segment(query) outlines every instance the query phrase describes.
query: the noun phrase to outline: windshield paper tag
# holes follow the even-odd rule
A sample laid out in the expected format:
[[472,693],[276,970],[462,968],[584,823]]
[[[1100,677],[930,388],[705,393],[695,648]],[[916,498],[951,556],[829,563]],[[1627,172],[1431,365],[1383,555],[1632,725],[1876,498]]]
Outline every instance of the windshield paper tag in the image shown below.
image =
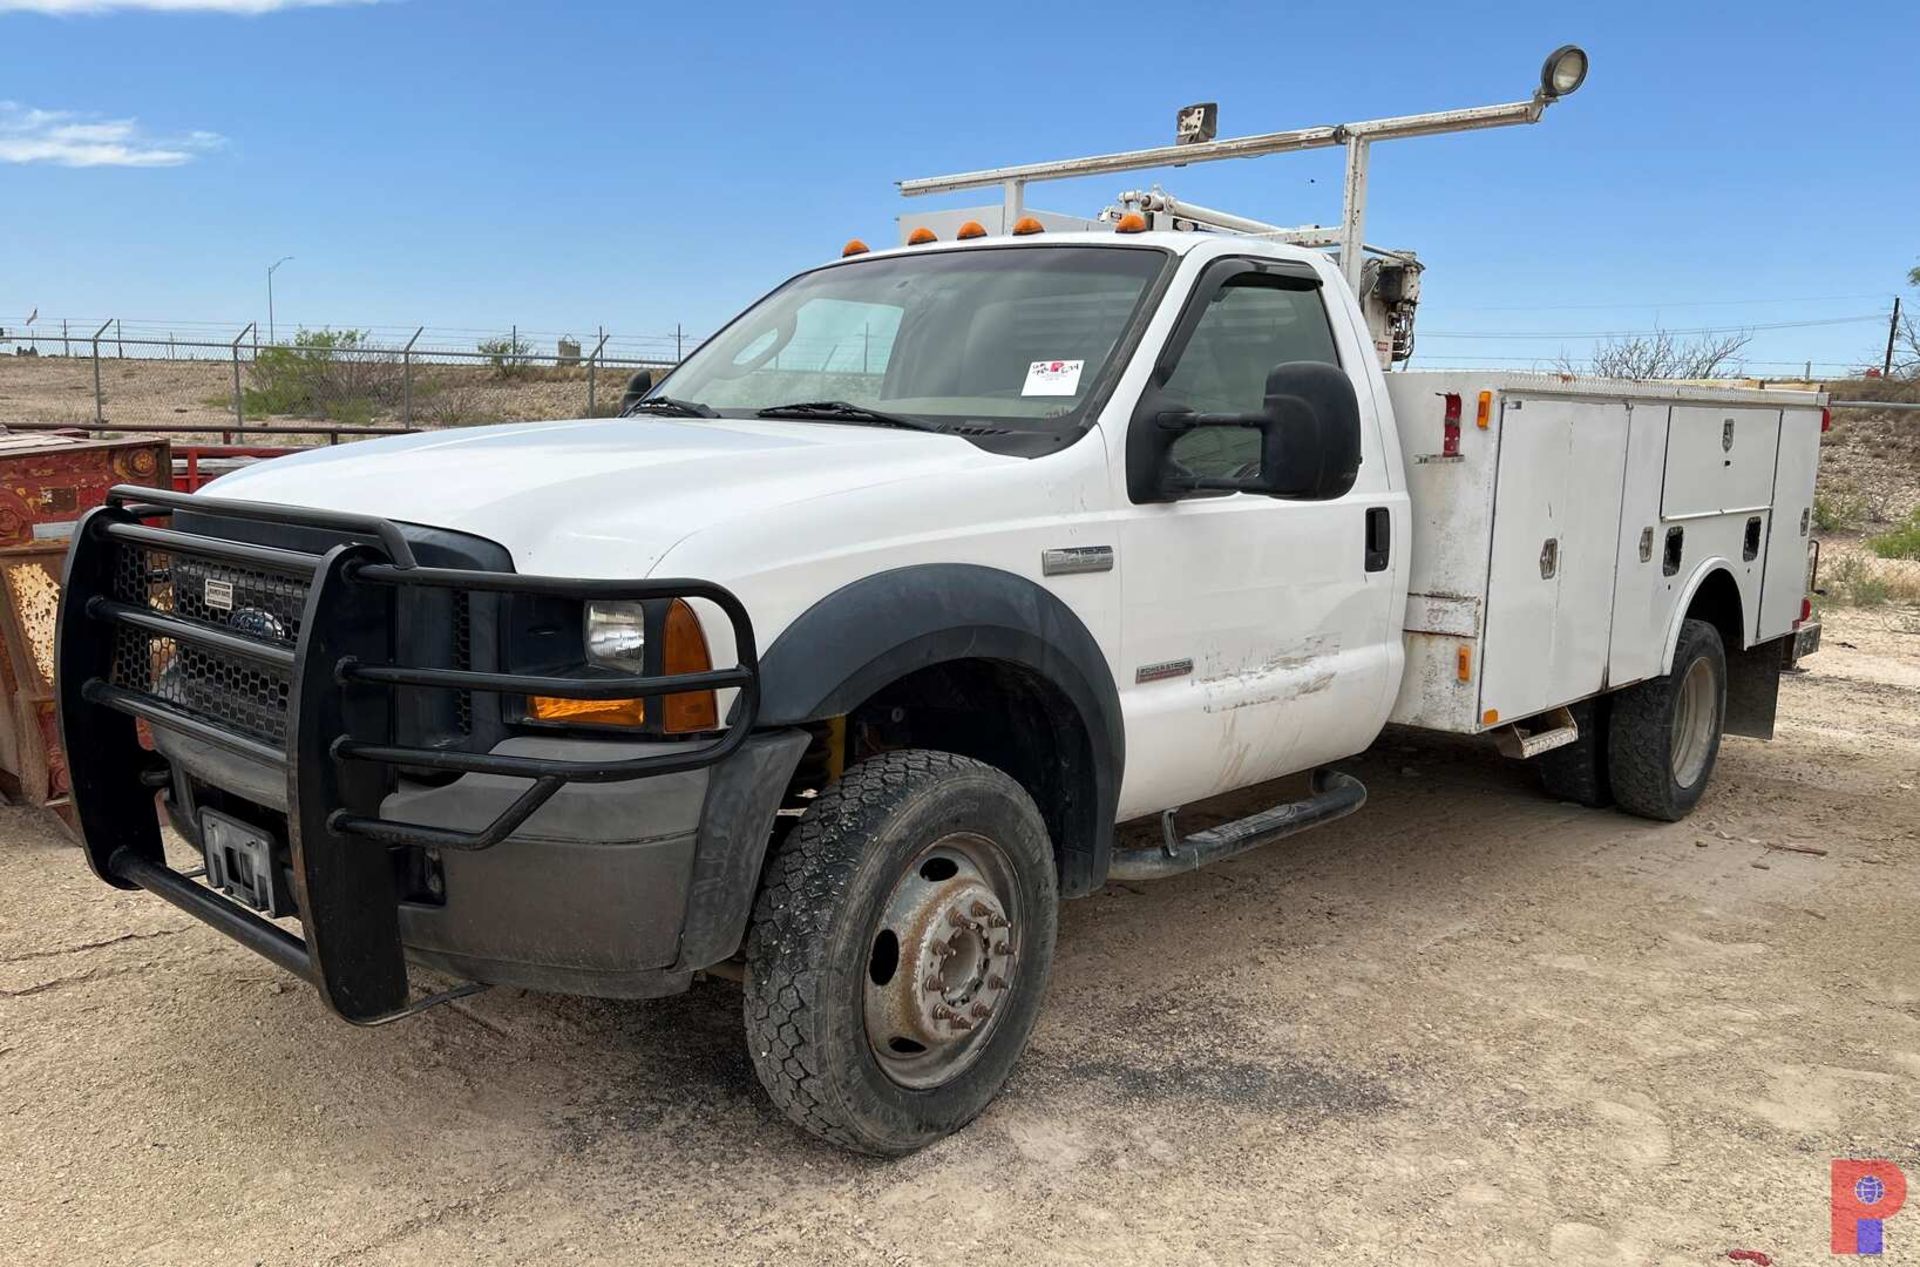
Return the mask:
[[1034,361],[1030,365],[1022,391],[1022,396],[1075,396],[1084,364],[1082,360],[1056,361]]

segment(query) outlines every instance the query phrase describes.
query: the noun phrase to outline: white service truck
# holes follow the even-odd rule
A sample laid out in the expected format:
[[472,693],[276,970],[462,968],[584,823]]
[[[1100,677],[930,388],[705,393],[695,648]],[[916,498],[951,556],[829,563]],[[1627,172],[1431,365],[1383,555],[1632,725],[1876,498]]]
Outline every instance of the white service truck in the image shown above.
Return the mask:
[[[1687,814],[1710,779],[1722,732],[1769,735],[1781,668],[1811,646],[1808,528],[1824,402],[1816,395],[1511,374],[1384,372],[1410,319],[1368,304],[1405,297],[1404,253],[1351,284],[1343,261],[1261,232],[1209,232],[1144,197],[1089,232],[1051,229],[1008,199],[999,233],[975,222],[803,271],[750,307],[614,419],[457,429],[314,451],[224,476],[204,495],[124,487],[76,531],[58,632],[60,707],[87,856],[103,881],[150,890],[304,977],[349,1021],[378,1024],[490,983],[622,998],[679,992],[702,970],[741,977],[751,1058],[773,1100],[806,1129],[863,1152],[902,1153],[959,1128],[989,1103],[1027,1042],[1047,984],[1059,899],[1192,869],[1359,809],[1366,792],[1338,767],[1393,723],[1493,739],[1540,766],[1549,793],[1663,820]],[[1183,834],[1182,806],[1303,773],[1302,786],[1241,821]],[[1164,827],[1154,846],[1116,849],[1115,824],[1153,815]],[[154,795],[205,871],[169,865]],[[409,961],[473,983],[417,998]]]

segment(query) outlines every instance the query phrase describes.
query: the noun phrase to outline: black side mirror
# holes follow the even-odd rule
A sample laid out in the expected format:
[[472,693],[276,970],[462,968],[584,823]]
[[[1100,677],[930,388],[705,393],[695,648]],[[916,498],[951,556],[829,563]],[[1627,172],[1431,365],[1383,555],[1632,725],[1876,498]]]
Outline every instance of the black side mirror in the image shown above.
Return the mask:
[[[1262,411],[1256,414],[1202,413],[1180,409],[1149,412],[1134,419],[1129,440],[1129,492],[1135,503],[1171,501],[1198,492],[1240,492],[1300,500],[1326,500],[1341,497],[1354,485],[1361,459],[1359,404],[1350,378],[1336,366],[1320,362],[1301,361],[1281,364],[1269,372]],[[1173,451],[1180,438],[1201,428],[1244,427],[1261,432],[1258,473],[1227,477],[1194,475],[1180,466]]]
[[643,369],[634,373],[629,379],[620,401],[619,412],[622,414],[650,391],[653,383],[653,376],[650,370]]

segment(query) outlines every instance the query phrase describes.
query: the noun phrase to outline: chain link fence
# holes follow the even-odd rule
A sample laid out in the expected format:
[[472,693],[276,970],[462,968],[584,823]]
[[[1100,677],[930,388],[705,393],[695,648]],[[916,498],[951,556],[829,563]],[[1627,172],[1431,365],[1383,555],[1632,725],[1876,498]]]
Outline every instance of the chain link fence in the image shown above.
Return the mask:
[[[91,429],[126,428],[233,432],[374,434],[471,423],[554,417],[606,416],[614,412],[629,381],[641,373],[651,382],[696,342],[678,327],[672,334],[619,336],[598,330],[589,338],[531,332],[415,328],[401,334],[369,328],[302,329],[290,341],[263,340],[255,324],[217,338],[204,328],[183,333],[176,325],[104,320],[78,330],[69,318],[57,334],[44,322],[28,328],[0,328],[0,355],[85,367],[87,382],[75,385],[91,392]],[[175,400],[142,403],[138,366],[156,362],[155,370],[189,374],[200,390],[184,408]],[[8,408],[7,425],[88,425],[72,414],[70,393],[55,420],[10,416],[34,408],[29,402]],[[198,421],[179,423],[178,414],[192,414]],[[325,424],[310,428],[290,419]]]

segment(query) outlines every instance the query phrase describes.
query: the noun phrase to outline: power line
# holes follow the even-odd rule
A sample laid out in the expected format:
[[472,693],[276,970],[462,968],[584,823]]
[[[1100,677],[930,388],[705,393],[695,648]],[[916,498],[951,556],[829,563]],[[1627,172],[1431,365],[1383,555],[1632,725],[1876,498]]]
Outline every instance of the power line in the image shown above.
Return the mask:
[[1752,324],[1727,327],[1663,328],[1602,331],[1464,331],[1420,330],[1420,338],[1545,339],[1613,339],[1663,335],[1688,335],[1741,334],[1761,331],[1823,327],[1871,321],[1877,323],[1885,321],[1885,314],[1876,313],[1826,319]]
[[1449,311],[1500,312],[1602,310],[1623,310],[1643,308],[1687,308],[1836,302],[1887,299],[1889,291],[1863,294],[1817,297],[1790,297],[1711,300],[1651,301],[1625,301],[1610,303],[1539,305],[1445,305]]

